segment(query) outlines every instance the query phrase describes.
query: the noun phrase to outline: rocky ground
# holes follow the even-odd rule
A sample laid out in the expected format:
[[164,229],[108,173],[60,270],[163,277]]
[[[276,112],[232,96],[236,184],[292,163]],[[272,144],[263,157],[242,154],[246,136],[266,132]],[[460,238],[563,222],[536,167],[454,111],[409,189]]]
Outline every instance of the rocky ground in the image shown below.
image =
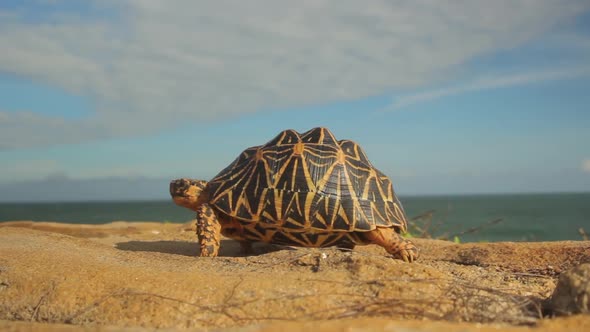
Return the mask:
[[410,264],[389,258],[381,247],[373,246],[358,247],[352,252],[329,249],[297,249],[266,245],[255,246],[255,255],[242,257],[237,242],[223,239],[220,258],[199,258],[192,224],[136,223],[119,222],[105,225],[73,225],[53,223],[10,222],[0,224],[0,330],[67,330],[71,329],[135,331],[154,328],[179,329],[192,328],[225,331],[263,331],[312,329],[316,331],[436,331],[444,328],[465,331],[553,331],[590,330],[590,315],[551,318],[552,310],[545,301],[555,289],[559,274],[590,259],[590,241],[456,244],[444,241],[415,239],[422,255],[417,263]]

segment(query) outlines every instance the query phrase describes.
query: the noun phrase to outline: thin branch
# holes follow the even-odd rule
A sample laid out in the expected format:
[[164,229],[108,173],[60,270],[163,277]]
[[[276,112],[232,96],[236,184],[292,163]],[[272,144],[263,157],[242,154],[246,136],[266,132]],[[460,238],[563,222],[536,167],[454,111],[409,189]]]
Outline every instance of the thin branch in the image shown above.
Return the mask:
[[583,240],[585,241],[589,241],[589,237],[585,230],[583,229],[585,228],[580,227],[578,230],[579,234],[581,235]]
[[468,229],[451,235],[443,238],[442,237],[439,239],[447,240],[445,239],[453,238],[467,234],[469,234],[477,232],[486,227],[494,225],[499,223],[503,221],[503,220],[504,219],[500,218],[498,219],[492,220],[477,226],[469,228]]

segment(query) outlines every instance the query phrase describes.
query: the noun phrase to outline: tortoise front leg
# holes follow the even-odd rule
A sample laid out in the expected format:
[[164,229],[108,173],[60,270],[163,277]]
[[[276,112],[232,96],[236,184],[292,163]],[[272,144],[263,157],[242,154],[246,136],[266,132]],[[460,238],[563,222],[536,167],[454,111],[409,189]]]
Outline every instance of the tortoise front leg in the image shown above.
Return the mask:
[[220,238],[221,226],[216,216],[211,207],[207,204],[202,204],[197,211],[197,234],[200,247],[200,257],[216,257],[218,254],[220,243]]
[[404,260],[406,262],[414,262],[419,256],[417,247],[410,241],[405,239],[394,230],[394,228],[376,228],[375,230],[365,233],[366,238],[373,243],[381,246],[395,258]]

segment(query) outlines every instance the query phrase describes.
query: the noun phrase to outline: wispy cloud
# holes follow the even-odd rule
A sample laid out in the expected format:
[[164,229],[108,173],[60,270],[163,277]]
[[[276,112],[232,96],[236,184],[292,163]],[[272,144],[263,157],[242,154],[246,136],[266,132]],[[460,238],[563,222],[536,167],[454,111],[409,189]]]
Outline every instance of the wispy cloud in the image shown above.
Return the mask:
[[[0,114],[0,141],[7,147],[39,146],[125,135],[152,133],[181,123],[221,119],[269,108],[277,109],[309,104],[358,99],[399,89],[423,86],[476,56],[519,45],[546,32],[557,24],[566,21],[590,8],[588,0],[555,1],[551,0],[457,1],[396,1],[346,2],[335,0],[299,3],[288,0],[232,1],[208,1],[184,0],[160,2],[131,0],[114,2],[94,0],[91,5],[102,14],[94,18],[88,10],[82,18],[70,9],[62,13],[52,6],[50,22],[37,22],[19,10],[0,12],[0,17],[11,17],[0,21],[0,72],[6,72],[59,87],[71,93],[85,96],[96,102],[96,113],[91,119],[74,121],[5,112]],[[507,84],[490,80],[478,83],[483,86]],[[430,98],[456,92],[452,90],[432,93]],[[14,140],[15,131],[18,127],[19,140]]]
[[577,67],[554,70],[542,70],[535,72],[520,73],[494,77],[483,77],[465,84],[449,87],[431,90],[409,95],[399,97],[390,105],[382,109],[382,111],[392,111],[416,104],[450,96],[489,89],[505,88],[519,85],[523,85],[581,77],[590,76],[590,66],[581,66]]
[[[26,178],[39,180],[50,174],[55,174],[60,172],[60,165],[56,160],[44,159],[30,159],[26,160],[21,160],[17,161],[5,160],[0,161],[0,182],[5,182],[17,179]],[[38,172],[43,169],[42,173]]]
[[105,138],[110,136],[110,128],[115,126],[112,124],[108,124],[90,119],[70,121],[63,118],[48,116],[26,111],[13,112],[3,111],[0,108],[0,150],[5,149],[26,147],[33,146],[43,146],[53,144],[70,143],[93,139]]

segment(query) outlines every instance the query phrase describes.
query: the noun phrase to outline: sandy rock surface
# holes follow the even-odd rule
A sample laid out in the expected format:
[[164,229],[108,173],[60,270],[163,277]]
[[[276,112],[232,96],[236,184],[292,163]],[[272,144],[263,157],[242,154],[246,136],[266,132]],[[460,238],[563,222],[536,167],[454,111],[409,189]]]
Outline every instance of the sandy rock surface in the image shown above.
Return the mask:
[[189,224],[133,223],[118,222],[105,225],[74,225],[54,223],[9,222],[0,224],[0,330],[66,330],[82,327],[86,329],[139,331],[150,328],[183,329],[188,328],[227,331],[263,331],[312,329],[316,331],[435,331],[445,329],[468,331],[549,331],[590,330],[590,315],[540,320],[542,313],[549,314],[543,304],[553,291],[560,273],[590,260],[590,241],[529,243],[480,243],[462,244],[433,240],[414,240],[422,251],[418,263],[410,264],[389,258],[382,248],[375,246],[357,247],[352,253],[335,249],[296,249],[267,245],[255,245],[255,255],[242,257],[239,244],[230,240],[222,240],[221,258],[199,258],[193,226]]
[[561,274],[554,292],[548,302],[548,306],[557,314],[562,315],[568,315],[582,313],[590,313],[590,263],[584,263]]

